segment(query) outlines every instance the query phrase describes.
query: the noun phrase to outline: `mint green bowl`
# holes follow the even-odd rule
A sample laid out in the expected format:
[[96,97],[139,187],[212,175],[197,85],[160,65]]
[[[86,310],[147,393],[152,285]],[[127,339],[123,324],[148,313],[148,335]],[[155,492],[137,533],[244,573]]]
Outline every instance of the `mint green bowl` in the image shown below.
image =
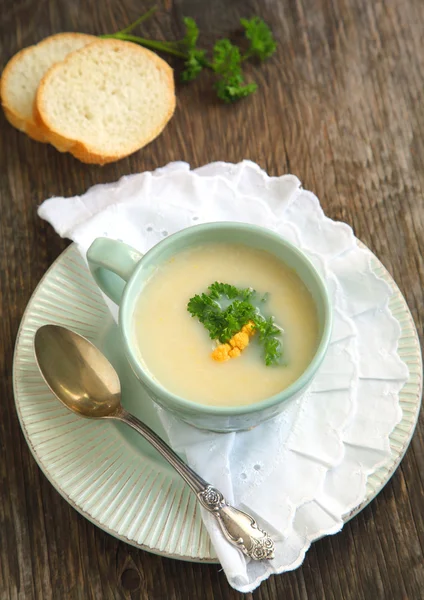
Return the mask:
[[[219,222],[190,227],[166,238],[143,255],[124,243],[105,238],[97,238],[88,250],[87,257],[91,272],[98,285],[119,307],[119,322],[127,358],[140,383],[156,403],[185,421],[199,428],[222,432],[249,429],[274,416],[283,410],[286,401],[297,398],[307,389],[323,360],[327,350],[331,334],[332,318],[331,304],[325,284],[313,265],[303,252],[273,232],[257,226],[239,223]],[[319,323],[319,339],[315,355],[302,375],[288,387],[279,393],[261,401],[244,406],[219,407],[200,404],[171,393],[156,380],[139,360],[133,337],[133,316],[137,299],[144,286],[158,267],[177,253],[188,248],[210,243],[237,243],[270,252],[297,273],[312,295],[316,306]]]

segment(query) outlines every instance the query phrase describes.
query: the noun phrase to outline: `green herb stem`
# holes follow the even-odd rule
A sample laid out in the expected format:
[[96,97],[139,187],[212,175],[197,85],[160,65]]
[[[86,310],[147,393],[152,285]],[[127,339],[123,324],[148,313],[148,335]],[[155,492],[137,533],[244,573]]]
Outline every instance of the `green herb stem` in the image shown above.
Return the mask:
[[117,32],[121,34],[125,34],[129,33],[135,28],[139,25],[147,20],[155,13],[157,9],[156,5],[155,5],[147,11],[147,12],[142,15],[135,21],[125,28]]
[[147,48],[167,53],[174,56],[185,59],[188,58],[186,54],[176,49],[175,48],[173,42],[166,42],[157,40],[153,40],[140,37],[129,34],[127,34],[120,32],[112,34],[105,34],[98,37],[105,38],[109,38],[116,39],[133,42],[143,46]]

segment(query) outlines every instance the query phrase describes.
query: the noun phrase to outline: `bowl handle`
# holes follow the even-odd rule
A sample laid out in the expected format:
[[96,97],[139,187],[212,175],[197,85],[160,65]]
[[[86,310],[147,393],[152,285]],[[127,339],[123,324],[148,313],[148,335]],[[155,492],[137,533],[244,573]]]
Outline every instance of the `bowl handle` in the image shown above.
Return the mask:
[[133,248],[125,243],[107,238],[96,238],[87,251],[87,259],[91,273],[97,284],[104,293],[114,302],[119,305],[126,285],[143,255]]

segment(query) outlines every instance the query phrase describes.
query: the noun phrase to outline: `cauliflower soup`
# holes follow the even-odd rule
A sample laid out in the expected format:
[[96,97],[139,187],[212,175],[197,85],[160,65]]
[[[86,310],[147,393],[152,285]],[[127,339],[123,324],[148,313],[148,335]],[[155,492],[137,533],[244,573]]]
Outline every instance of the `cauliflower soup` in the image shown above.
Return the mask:
[[297,380],[311,361],[317,348],[319,333],[318,316],[312,296],[297,274],[272,254],[242,244],[220,243],[210,243],[181,251],[158,268],[144,286],[135,306],[133,333],[141,362],[153,377],[170,392],[197,403],[216,406],[237,406],[251,404],[265,399],[281,391]]

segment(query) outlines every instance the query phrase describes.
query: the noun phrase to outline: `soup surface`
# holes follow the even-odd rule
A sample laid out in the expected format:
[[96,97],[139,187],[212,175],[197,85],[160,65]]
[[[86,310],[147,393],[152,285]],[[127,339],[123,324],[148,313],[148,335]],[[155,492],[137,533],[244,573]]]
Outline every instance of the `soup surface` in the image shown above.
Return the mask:
[[[248,405],[274,395],[294,382],[307,367],[317,349],[318,321],[315,306],[311,295],[295,272],[268,252],[237,244],[208,244],[181,252],[157,269],[145,286],[137,301],[134,316],[134,334],[141,361],[153,377],[172,393],[198,403],[219,406]],[[216,362],[210,355],[219,342],[211,340],[205,327],[187,311],[187,304],[191,297],[204,292],[215,281],[225,282],[241,288],[253,287],[261,297],[268,292],[267,300],[262,311],[265,317],[274,316],[276,324],[282,328],[282,365],[266,366],[263,356],[263,350],[255,334],[247,348],[237,357],[225,362]]]

